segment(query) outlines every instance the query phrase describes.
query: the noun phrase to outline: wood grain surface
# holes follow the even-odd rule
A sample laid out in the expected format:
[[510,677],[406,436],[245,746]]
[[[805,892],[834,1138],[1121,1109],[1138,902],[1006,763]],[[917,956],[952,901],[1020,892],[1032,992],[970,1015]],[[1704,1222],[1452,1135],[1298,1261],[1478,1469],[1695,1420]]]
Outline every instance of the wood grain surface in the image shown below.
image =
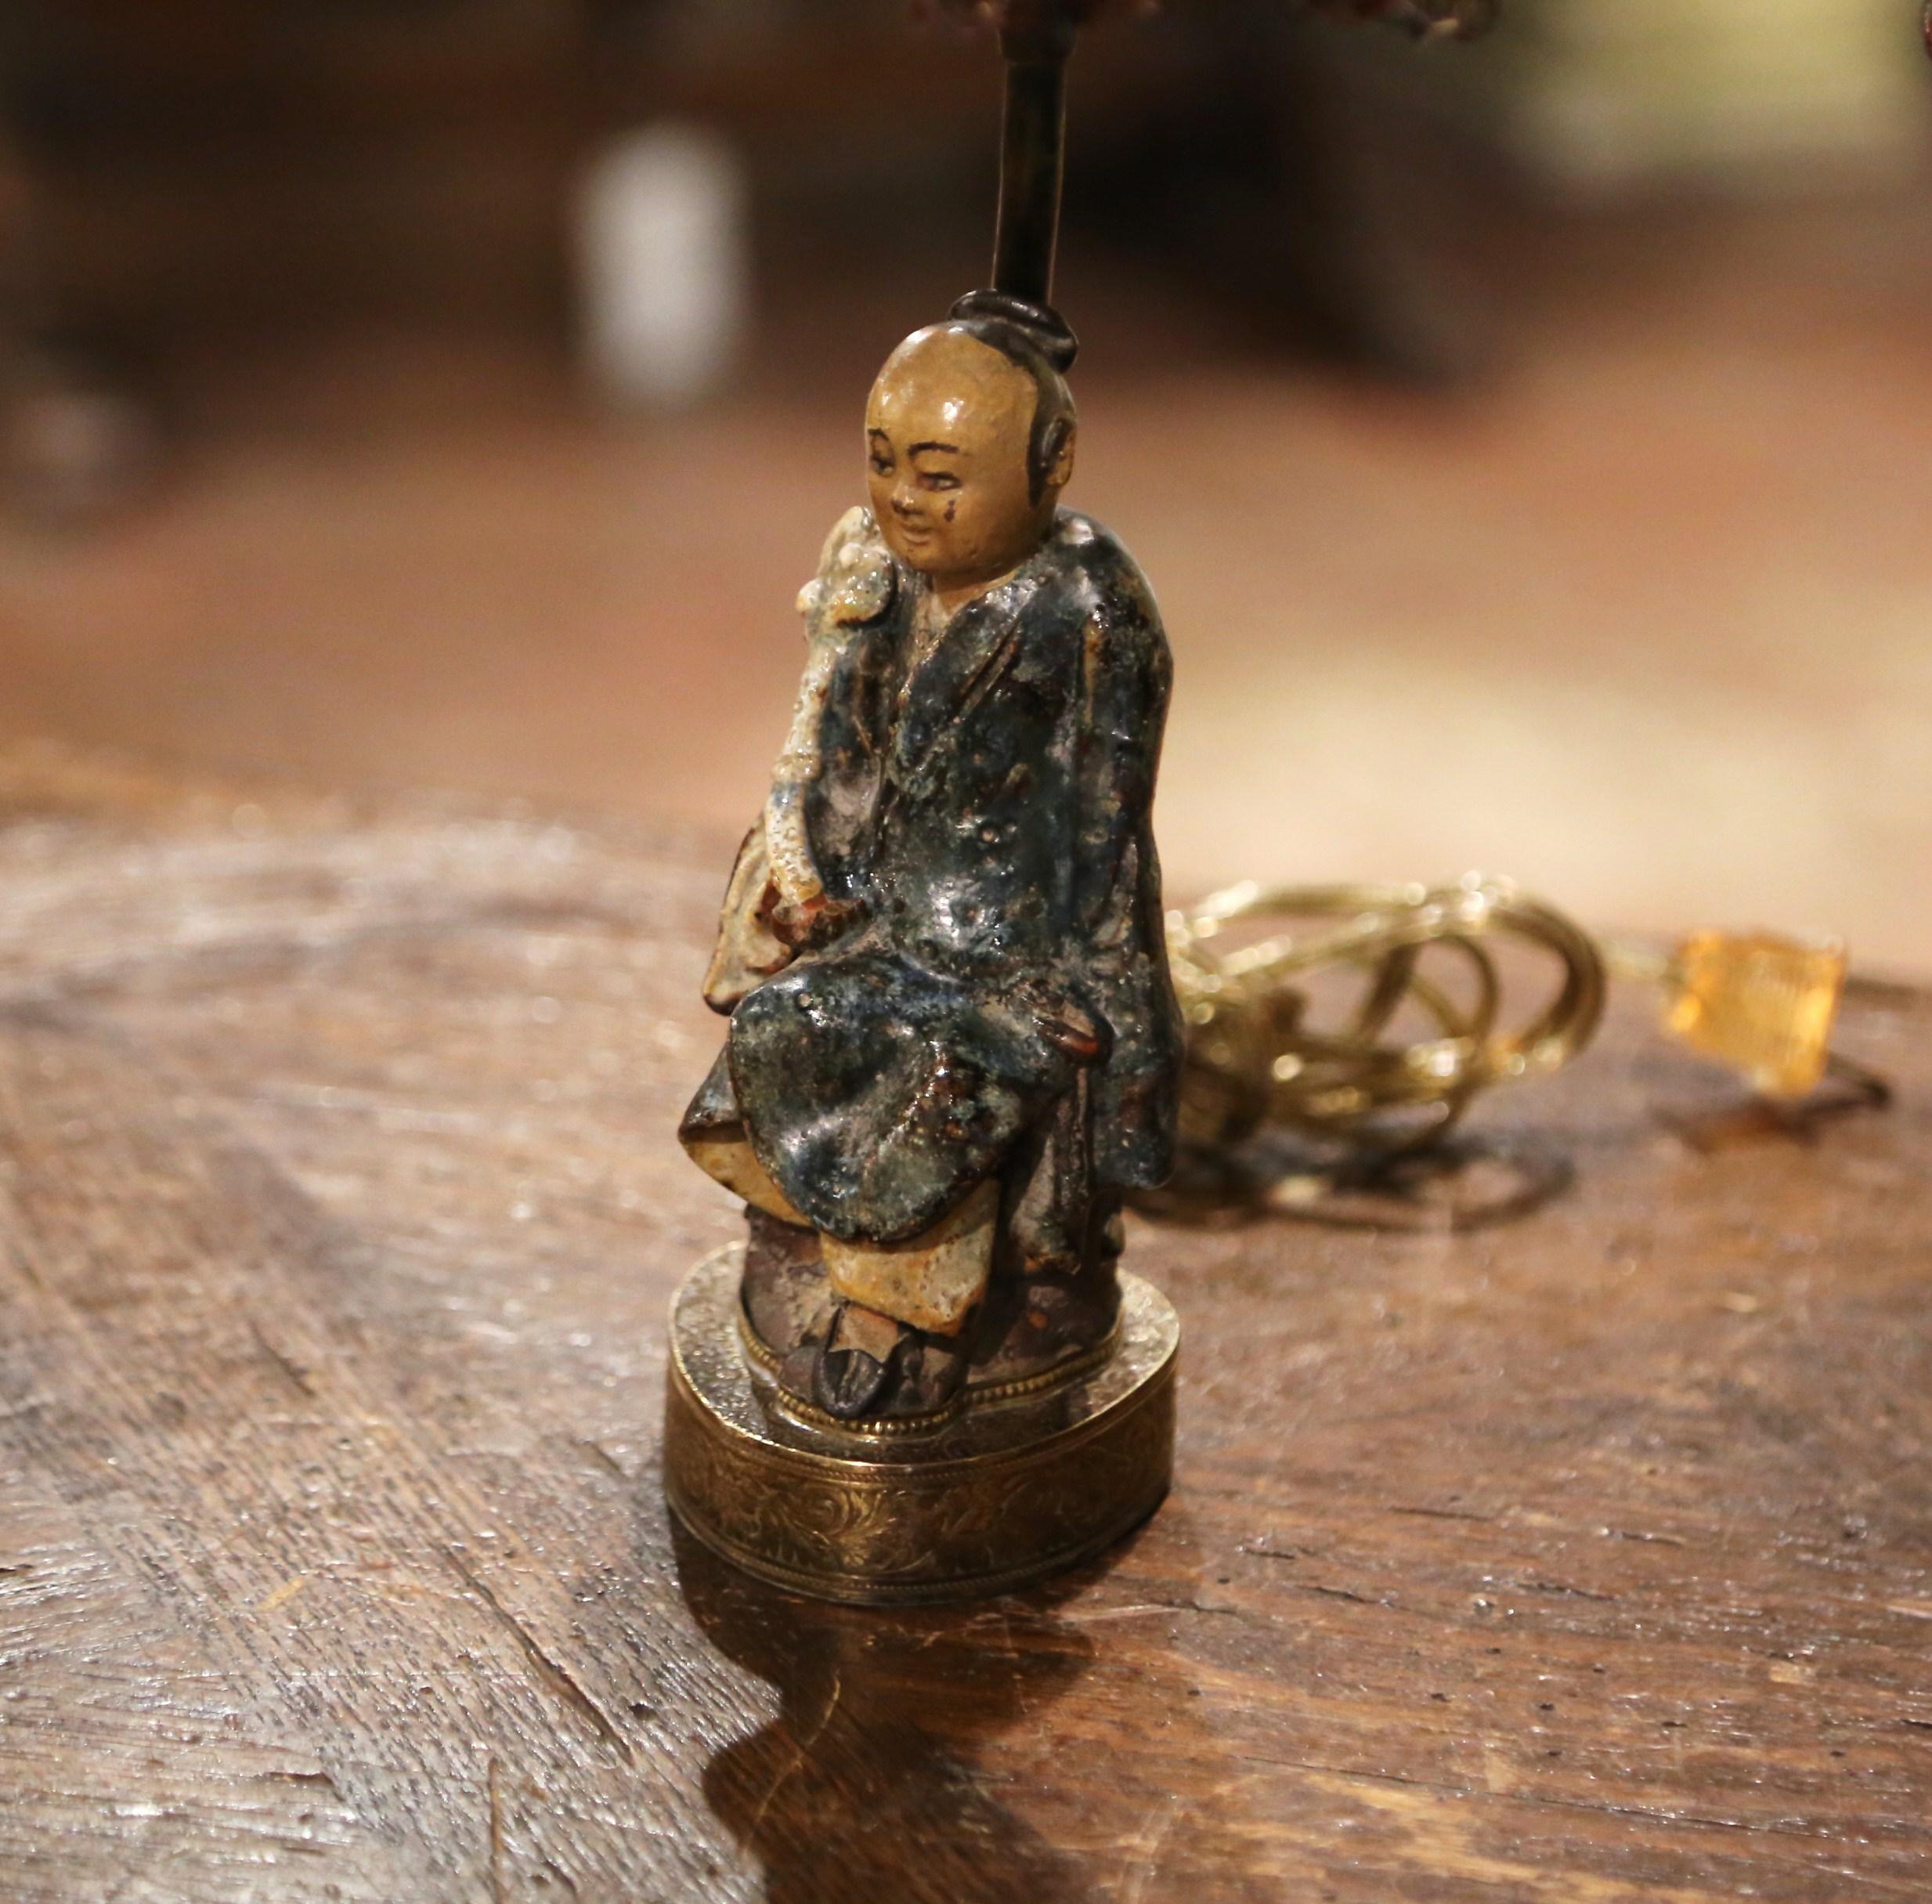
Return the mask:
[[[890,1901],[1230,1900],[1887,1904],[1932,1898],[1931,1000],[1868,986],[1851,1001],[1843,1044],[1899,1083],[1892,1111],[1782,1123],[1742,1108],[1732,1084],[1652,1036],[1638,997],[1576,1071],[1484,1107],[1470,1167],[1345,1227],[1278,1217],[1216,1229],[1136,1222],[1130,1261],[1174,1298],[1186,1328],[1177,1490],[1127,1547],[1054,1588],[955,1612],[842,1612],[754,1588],[673,1536],[658,1491],[665,1310],[688,1265],[735,1230],[730,1202],[681,1160],[670,1127],[717,1035],[694,997],[728,842],[507,811],[268,796],[36,754],[0,761],[0,1893],[6,1904],[504,1904],[506,1899]],[[1522,1173],[1571,1179],[1562,1193],[1511,1217],[1506,1186]],[[1450,1223],[1493,1180],[1499,1221]]]

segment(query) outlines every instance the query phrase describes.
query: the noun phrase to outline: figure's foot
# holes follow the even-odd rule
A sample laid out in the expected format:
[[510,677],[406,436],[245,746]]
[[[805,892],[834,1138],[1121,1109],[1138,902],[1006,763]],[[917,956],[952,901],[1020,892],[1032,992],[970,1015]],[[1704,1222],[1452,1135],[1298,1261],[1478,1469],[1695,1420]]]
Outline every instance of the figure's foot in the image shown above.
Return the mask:
[[823,1411],[840,1420],[860,1420],[879,1414],[893,1382],[901,1353],[914,1340],[917,1332],[894,1320],[854,1303],[839,1303],[812,1367],[812,1400]]
[[928,1334],[857,1303],[836,1300],[810,1333],[813,1339],[785,1362],[780,1371],[780,1383],[836,1421],[901,1420],[940,1413],[958,1397],[968,1366],[963,1342]]

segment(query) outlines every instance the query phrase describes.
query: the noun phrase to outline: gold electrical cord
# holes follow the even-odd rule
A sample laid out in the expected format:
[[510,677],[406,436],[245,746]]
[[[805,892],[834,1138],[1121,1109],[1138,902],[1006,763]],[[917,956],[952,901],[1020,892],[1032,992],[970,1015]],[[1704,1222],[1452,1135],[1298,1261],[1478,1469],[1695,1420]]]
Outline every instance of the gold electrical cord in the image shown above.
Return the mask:
[[[1696,933],[1668,955],[1600,944],[1560,912],[1504,881],[1472,875],[1451,886],[1234,887],[1168,920],[1168,945],[1188,1033],[1180,1114],[1183,1143],[1198,1153],[1226,1152],[1269,1128],[1328,1140],[1359,1154],[1392,1155],[1439,1140],[1490,1086],[1554,1074],[1587,1049],[1601,1025],[1611,973],[1662,986],[1666,1028],[1694,1049],[1739,1071],[1764,1097],[1801,1100],[1828,1074],[1847,1078],[1872,1102],[1890,1095],[1883,1081],[1831,1053],[1829,1043],[1847,974],[1843,945],[1759,934]],[[1353,1000],[1331,1024],[1314,1024],[1310,987],[1325,973],[1349,981]],[[1527,1005],[1512,1013],[1505,1005],[1535,967],[1543,974]]]

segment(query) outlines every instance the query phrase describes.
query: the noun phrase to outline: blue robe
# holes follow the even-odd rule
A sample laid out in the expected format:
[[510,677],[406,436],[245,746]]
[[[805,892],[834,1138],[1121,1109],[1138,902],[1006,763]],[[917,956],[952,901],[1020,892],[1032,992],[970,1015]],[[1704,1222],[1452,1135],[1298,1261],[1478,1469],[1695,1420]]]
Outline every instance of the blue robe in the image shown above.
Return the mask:
[[1061,511],[1040,550],[1003,583],[957,612],[927,656],[915,660],[912,634],[924,581],[894,562],[877,612],[844,633],[824,704],[815,772],[803,793],[812,858],[843,924],[829,943],[813,945],[735,1004],[725,1055],[687,1116],[686,1134],[740,1122],[757,1158],[814,1227],[849,1241],[895,1243],[928,1230],[980,1183],[1002,1171],[1046,1234],[1027,1255],[1079,1255],[1094,1198],[1163,1181],[1172,1164],[1182,1028],[1168,966],[1150,808],[1172,677],[1168,649],[1149,586],[1119,544],[1085,517]]

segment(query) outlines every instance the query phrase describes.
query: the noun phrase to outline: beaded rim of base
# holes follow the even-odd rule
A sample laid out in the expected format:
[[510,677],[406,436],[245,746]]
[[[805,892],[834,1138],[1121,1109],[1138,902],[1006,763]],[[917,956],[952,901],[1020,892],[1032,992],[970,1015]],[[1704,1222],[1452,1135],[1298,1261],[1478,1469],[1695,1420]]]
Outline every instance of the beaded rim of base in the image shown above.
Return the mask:
[[[841,1419],[819,1409],[779,1386],[776,1400],[780,1407],[816,1428],[840,1433],[876,1437],[892,1437],[934,1433],[953,1423],[970,1410],[1035,1395],[1084,1378],[1108,1360],[1119,1346],[1121,1331],[1118,1322],[1102,1342],[1049,1368],[1031,1375],[977,1386],[970,1382],[944,1407],[916,1415]],[[748,1355],[775,1381],[783,1359],[758,1335],[741,1305],[738,1317],[740,1339]]]

